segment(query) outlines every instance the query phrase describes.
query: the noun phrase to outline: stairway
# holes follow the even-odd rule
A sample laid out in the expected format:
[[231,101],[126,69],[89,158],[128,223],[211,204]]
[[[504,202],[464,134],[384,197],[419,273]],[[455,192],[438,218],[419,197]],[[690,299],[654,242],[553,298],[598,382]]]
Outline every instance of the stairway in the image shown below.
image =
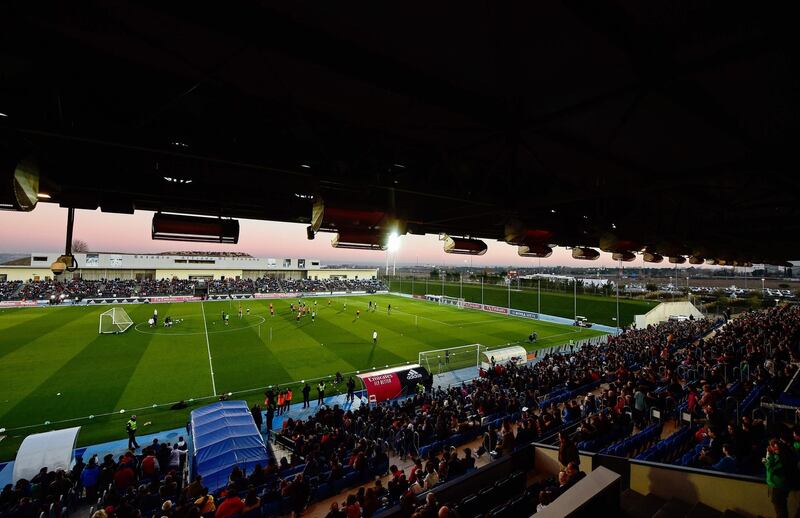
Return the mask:
[[664,499],[653,494],[643,495],[631,489],[626,489],[620,496],[622,515],[628,518],[730,518],[744,517],[736,512],[728,510],[723,513],[702,503],[690,504],[674,498]]

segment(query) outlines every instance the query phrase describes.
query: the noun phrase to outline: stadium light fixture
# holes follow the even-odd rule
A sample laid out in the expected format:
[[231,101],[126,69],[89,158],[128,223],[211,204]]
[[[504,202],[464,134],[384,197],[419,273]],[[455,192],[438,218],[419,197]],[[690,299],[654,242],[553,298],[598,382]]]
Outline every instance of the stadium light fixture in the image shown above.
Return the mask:
[[653,263],[661,263],[664,259],[662,255],[652,252],[643,252],[643,258],[644,262]]
[[31,156],[18,161],[12,160],[3,164],[9,167],[0,169],[0,209],[30,212],[35,208],[38,201],[40,174],[37,161]]
[[572,258],[580,260],[595,260],[599,258],[600,252],[592,248],[586,247],[576,247],[572,249]]
[[522,245],[518,246],[518,255],[524,257],[546,258],[551,256],[553,252],[553,248],[547,245],[537,244],[533,243],[528,245]]
[[51,199],[51,195],[46,193],[38,193],[37,196],[37,198],[42,199]]
[[0,117],[4,117],[6,118],[9,116],[6,113],[0,112]]
[[234,244],[238,243],[239,235],[239,224],[238,220],[171,214],[155,213],[152,221],[151,236],[153,240],[163,240],[216,243]]
[[389,235],[387,241],[387,246],[386,244],[387,249],[390,253],[394,253],[398,251],[400,247],[401,243],[400,236],[396,231],[392,231]]
[[312,166],[306,163],[302,163],[301,162],[300,167],[306,169],[310,169],[311,167]]
[[612,253],[612,259],[616,261],[631,262],[635,260],[635,253],[628,251],[623,251],[621,252],[616,252]]
[[385,250],[387,245],[385,239],[378,232],[372,231],[364,231],[344,229],[335,234],[331,242],[332,247],[337,248],[367,250]]
[[487,244],[484,241],[476,239],[453,237],[443,233],[438,237],[443,243],[444,252],[450,254],[473,255],[484,255],[488,248]]

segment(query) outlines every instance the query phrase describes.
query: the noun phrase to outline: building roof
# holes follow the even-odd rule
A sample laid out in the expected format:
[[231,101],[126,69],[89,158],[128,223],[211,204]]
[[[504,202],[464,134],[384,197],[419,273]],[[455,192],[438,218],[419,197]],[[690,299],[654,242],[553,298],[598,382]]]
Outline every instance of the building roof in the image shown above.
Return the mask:
[[60,205],[124,213],[139,209],[311,223],[312,203],[392,213],[414,233],[445,233],[504,240],[508,223],[551,232],[548,244],[596,246],[606,237],[663,253],[777,262],[800,258],[800,240],[785,238],[800,231],[794,140],[800,108],[794,76],[798,63],[791,16],[776,16],[770,3],[719,6],[680,0],[659,5],[625,0],[611,3],[567,2],[470,3],[427,5],[424,18],[414,9],[396,9],[389,5],[241,2],[224,5],[176,2],[128,3],[98,10],[92,1],[61,10],[55,1],[13,3],[2,7],[8,51],[3,55],[4,84],[0,144],[22,156],[35,152],[42,172],[42,188]]

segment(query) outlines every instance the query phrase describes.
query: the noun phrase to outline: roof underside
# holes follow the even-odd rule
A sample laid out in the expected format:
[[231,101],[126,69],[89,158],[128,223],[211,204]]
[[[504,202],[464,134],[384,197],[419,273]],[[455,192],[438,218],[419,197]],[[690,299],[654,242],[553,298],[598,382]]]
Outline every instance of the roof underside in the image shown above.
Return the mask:
[[[427,4],[423,10],[385,3],[142,2],[133,7],[126,2],[91,0],[66,5],[33,1],[3,3],[0,60],[0,113],[0,151],[11,156],[32,152],[39,160],[45,189],[61,205],[120,212],[144,209],[309,223],[312,194],[327,204],[391,212],[408,223],[408,231],[503,239],[505,224],[518,220],[527,228],[554,231],[550,244],[596,246],[605,232],[661,252],[776,261],[800,258],[800,240],[787,238],[800,231],[800,179],[794,172],[799,97],[793,18],[777,14],[770,4],[611,1],[556,2]],[[164,177],[192,180],[190,184],[164,181]]]

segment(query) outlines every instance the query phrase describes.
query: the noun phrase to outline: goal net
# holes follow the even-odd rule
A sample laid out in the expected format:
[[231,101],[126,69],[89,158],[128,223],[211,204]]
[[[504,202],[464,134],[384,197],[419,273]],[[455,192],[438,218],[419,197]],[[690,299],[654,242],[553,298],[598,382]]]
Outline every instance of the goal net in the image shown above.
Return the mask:
[[100,316],[99,330],[99,334],[120,333],[124,332],[133,325],[133,322],[124,309],[116,307],[103,312]]
[[463,308],[464,306],[465,299],[461,298],[445,296],[441,296],[439,299],[439,304],[444,305],[457,306],[455,307]]
[[450,348],[425,351],[420,352],[418,356],[418,364],[424,367],[432,374],[439,374],[459,369],[478,366],[480,355],[486,348],[480,344],[470,344]]

